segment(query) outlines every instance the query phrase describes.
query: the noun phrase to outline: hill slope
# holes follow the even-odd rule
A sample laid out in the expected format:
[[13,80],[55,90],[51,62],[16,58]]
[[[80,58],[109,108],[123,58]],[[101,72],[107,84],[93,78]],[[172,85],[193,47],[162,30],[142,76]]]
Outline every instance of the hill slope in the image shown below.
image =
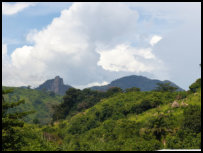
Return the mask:
[[[60,137],[63,141],[63,150],[105,150],[103,151],[110,150],[157,150],[165,148],[170,149],[196,149],[200,148],[201,142],[201,96],[201,88],[194,93],[186,92],[156,92],[152,91],[148,92],[135,92],[119,93],[110,98],[104,99],[91,108],[86,110],[85,111],[74,116],[70,119],[55,123],[55,126],[51,127],[46,127],[46,130]],[[172,106],[175,100],[178,104],[176,107]]]
[[183,89],[182,89],[175,84],[171,82],[166,80],[164,81],[150,79],[146,77],[142,76],[131,75],[133,76],[128,76],[117,79],[111,82],[110,84],[102,86],[97,86],[89,87],[93,90],[105,91],[109,89],[111,87],[118,87],[124,90],[128,88],[130,88],[135,87],[140,88],[141,91],[150,91],[155,89],[157,85],[157,83],[165,83],[170,82],[173,86],[177,87],[179,91],[183,91]]
[[5,100],[8,101],[12,102],[13,101],[17,101],[21,99],[23,99],[25,100],[25,104],[22,104],[15,108],[15,110],[9,110],[12,111],[22,111],[35,110],[36,112],[27,116],[25,119],[26,122],[32,123],[33,121],[33,119],[38,119],[41,124],[46,124],[50,122],[51,121],[53,112],[52,105],[60,104],[62,100],[62,96],[54,94],[55,93],[50,92],[34,90],[35,89],[29,89],[17,87],[3,87],[1,88],[6,89],[10,88],[14,89],[13,93],[11,93],[5,96]]
[[201,148],[201,79],[199,79],[189,87],[190,91],[173,92],[137,91],[119,92],[110,97],[100,100],[96,105],[77,114],[70,118],[56,122],[52,125],[47,125],[41,126],[30,124],[26,124],[22,129],[22,136],[26,142],[21,149],[25,151],[43,150],[44,151],[68,151],[72,150],[93,151],[106,151],[110,150],[118,151],[122,150],[133,151],[145,151],[165,149],[197,149]]

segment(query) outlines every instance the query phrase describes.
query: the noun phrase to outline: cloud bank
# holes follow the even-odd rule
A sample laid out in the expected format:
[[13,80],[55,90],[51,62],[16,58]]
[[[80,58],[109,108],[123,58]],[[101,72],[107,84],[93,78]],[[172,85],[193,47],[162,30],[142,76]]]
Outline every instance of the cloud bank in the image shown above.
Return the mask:
[[[29,46],[26,45],[15,49],[9,58],[5,51],[2,52],[3,56],[3,63],[8,63],[3,65],[3,82],[5,85],[16,86],[29,85],[36,86],[46,80],[59,75],[64,78],[65,83],[75,86],[81,86],[104,84],[115,78],[122,76],[123,72],[136,73],[138,74],[143,72],[152,73],[161,72],[163,64],[163,62],[155,55],[152,47],[161,40],[162,36],[154,36],[150,42],[145,42],[147,47],[138,47],[131,45],[134,43],[138,33],[136,27],[137,27],[139,15],[137,11],[122,3],[74,3],[70,8],[62,11],[60,17],[54,18],[51,24],[39,31],[33,30],[27,36],[27,40],[35,45]],[[6,50],[6,44],[3,44],[3,50]]]
[[106,70],[119,72],[120,71],[134,72],[138,73],[143,72],[152,72],[155,68],[156,67],[151,64],[155,63],[156,57],[155,59],[155,55],[152,53],[152,49],[150,48],[144,48],[138,49],[135,47],[131,47],[130,45],[120,44],[114,48],[110,50],[106,50],[98,51],[98,52],[100,55],[100,59],[97,64]]

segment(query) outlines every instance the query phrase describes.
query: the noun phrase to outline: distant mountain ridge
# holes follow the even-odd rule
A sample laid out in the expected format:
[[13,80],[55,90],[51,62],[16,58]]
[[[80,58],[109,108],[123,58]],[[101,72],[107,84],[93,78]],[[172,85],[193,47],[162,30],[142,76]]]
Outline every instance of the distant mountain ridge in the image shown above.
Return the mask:
[[64,95],[66,91],[70,88],[72,88],[72,86],[68,85],[64,85],[62,77],[61,79],[60,76],[57,76],[53,79],[51,79],[46,81],[38,87],[34,89],[41,90],[51,91],[53,92],[60,95]]
[[[178,86],[174,83],[168,80],[162,81],[155,79],[150,79],[146,77],[142,76],[132,75],[131,76],[127,76],[114,80],[109,84],[102,86],[98,86],[88,87],[93,90],[103,91],[107,91],[109,88],[114,87],[118,87],[124,90],[128,88],[130,88],[135,87],[140,88],[141,91],[149,91],[153,90],[157,87],[157,83],[165,83],[170,82],[172,86],[179,88],[176,90],[179,91],[184,91],[183,89]],[[64,85],[63,80],[60,76],[57,76],[53,79],[51,79],[46,81],[38,87],[34,89],[41,90],[51,91],[53,92],[60,95],[64,95],[66,91],[70,88],[74,88],[72,86],[68,85]]]
[[90,89],[95,90],[101,91],[105,91],[112,87],[118,87],[124,90],[128,88],[130,88],[135,87],[140,88],[141,91],[149,91],[153,90],[157,87],[157,83],[165,83],[170,82],[172,86],[179,88],[176,90],[179,91],[184,91],[183,89],[178,86],[174,83],[170,81],[166,80],[165,81],[161,81],[156,79],[150,79],[146,77],[143,76],[131,75],[132,76],[128,76],[117,79],[113,81],[109,84],[102,86],[96,86],[90,87]]

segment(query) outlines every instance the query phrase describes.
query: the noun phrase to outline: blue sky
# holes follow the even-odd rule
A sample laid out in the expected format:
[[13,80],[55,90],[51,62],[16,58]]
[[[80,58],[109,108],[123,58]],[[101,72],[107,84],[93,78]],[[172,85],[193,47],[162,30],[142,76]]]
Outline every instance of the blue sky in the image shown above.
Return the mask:
[[[31,6],[27,8],[12,15],[2,15],[2,33],[3,43],[10,44],[6,47],[8,47],[8,54],[10,54],[16,49],[14,48],[20,47],[26,44],[30,44],[30,43],[26,41],[26,35],[31,31],[29,30],[35,29],[40,30],[44,28],[51,23],[51,22],[55,17],[59,17],[60,15],[61,10],[66,9],[70,7],[72,3],[67,2],[53,3],[41,2],[43,3],[37,3],[33,6]],[[10,3],[13,4],[15,3]]]
[[65,83],[80,88],[87,87],[93,85],[103,85],[108,83],[115,79],[129,75],[143,75],[153,79],[170,80],[183,88],[187,90],[189,85],[201,76],[201,69],[199,65],[201,62],[201,3],[182,2],[178,3],[143,3],[139,2],[127,3],[98,3],[43,2],[33,3],[18,2],[20,3],[3,3],[2,8],[2,81],[3,85],[12,86],[18,86],[29,85],[35,87],[47,80],[59,75],[63,78]]

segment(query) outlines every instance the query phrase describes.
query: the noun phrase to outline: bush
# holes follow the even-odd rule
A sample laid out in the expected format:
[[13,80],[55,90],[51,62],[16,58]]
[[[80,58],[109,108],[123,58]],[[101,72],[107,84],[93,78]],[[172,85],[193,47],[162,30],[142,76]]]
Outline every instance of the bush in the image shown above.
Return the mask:
[[185,129],[189,129],[196,133],[202,132],[201,131],[201,110],[200,106],[196,105],[189,105],[184,111],[183,115],[184,115],[183,125],[182,125],[183,127],[181,128]]
[[121,150],[132,151],[155,151],[161,148],[161,142],[157,141],[156,139],[152,139],[148,141],[147,141],[143,139],[137,138],[132,138],[134,139],[129,139],[125,142],[124,147],[125,148]]
[[198,134],[194,133],[190,132],[192,131],[180,129],[177,133],[172,135],[168,135],[166,138],[166,142],[167,148],[176,149],[200,149],[201,147],[201,133]]
[[[145,100],[141,100],[143,101],[139,104],[134,104],[131,109],[131,112],[134,113],[139,114],[147,110],[152,108],[152,103],[148,100],[146,98]],[[156,103],[153,104],[154,106],[155,104]]]
[[95,114],[96,118],[100,121],[102,122],[113,115],[113,107],[108,104],[103,104],[102,106],[102,110],[100,111],[96,111]]

